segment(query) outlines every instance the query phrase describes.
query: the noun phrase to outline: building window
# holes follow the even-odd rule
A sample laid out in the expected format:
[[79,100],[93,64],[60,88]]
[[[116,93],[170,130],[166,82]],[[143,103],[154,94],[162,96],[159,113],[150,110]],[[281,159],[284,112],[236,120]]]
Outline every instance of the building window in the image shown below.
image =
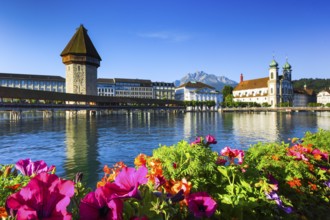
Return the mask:
[[271,79],[273,79],[274,78],[273,73],[272,71],[271,73]]

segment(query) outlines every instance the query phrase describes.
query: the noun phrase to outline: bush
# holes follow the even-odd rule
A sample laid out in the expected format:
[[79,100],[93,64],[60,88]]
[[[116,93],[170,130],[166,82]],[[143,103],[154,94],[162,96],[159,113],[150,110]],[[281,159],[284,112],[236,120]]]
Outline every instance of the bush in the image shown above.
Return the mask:
[[[219,152],[214,152],[210,146],[217,143],[212,136],[200,137],[191,143],[182,141],[172,146],[162,146],[154,150],[152,156],[141,154],[134,159],[135,168],[128,168],[124,163],[119,162],[112,167],[104,166],[104,176],[98,184],[95,192],[85,188],[81,182],[81,174],[78,174],[74,184],[68,180],[59,180],[52,174],[44,174],[55,171],[44,164],[43,170],[31,170],[32,176],[23,176],[11,165],[2,165],[0,174],[1,180],[0,217],[6,216],[4,209],[5,202],[8,196],[7,204],[10,209],[13,200],[20,199],[21,211],[25,209],[31,202],[25,204],[21,197],[16,196],[24,189],[32,186],[31,182],[39,181],[39,188],[43,183],[52,187],[42,187],[43,193],[57,194],[64,191],[66,197],[71,199],[71,203],[67,208],[73,215],[74,219],[87,217],[99,218],[104,217],[130,219],[196,219],[201,217],[211,219],[327,219],[330,211],[330,167],[329,163],[330,141],[330,131],[320,130],[316,133],[307,132],[302,139],[292,138],[290,143],[259,143],[252,146],[246,151],[226,147]],[[46,212],[51,206],[34,205],[31,209],[36,209],[38,216],[54,212]],[[38,193],[38,188],[27,191],[33,194]],[[63,210],[62,215],[71,215]],[[65,193],[66,188],[73,192]],[[59,186],[58,190],[54,190],[54,186]],[[27,159],[23,164],[28,165]],[[74,185],[74,192],[70,187]],[[41,203],[45,202],[38,197]]]

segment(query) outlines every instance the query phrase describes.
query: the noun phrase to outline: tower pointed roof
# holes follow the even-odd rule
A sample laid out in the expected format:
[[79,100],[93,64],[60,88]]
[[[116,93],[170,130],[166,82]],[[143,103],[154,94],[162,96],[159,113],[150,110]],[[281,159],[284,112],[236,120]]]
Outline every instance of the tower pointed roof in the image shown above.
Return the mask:
[[90,38],[87,33],[87,29],[85,29],[83,25],[80,25],[76,32],[71,39],[61,54],[62,57],[68,55],[80,55],[87,56],[101,60],[101,58],[94,46]]

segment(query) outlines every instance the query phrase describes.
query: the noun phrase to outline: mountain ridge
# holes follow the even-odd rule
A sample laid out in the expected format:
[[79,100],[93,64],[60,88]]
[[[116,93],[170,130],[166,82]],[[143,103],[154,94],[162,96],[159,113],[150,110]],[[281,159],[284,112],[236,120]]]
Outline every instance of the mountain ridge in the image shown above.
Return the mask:
[[217,90],[219,91],[223,91],[222,90],[225,85],[228,85],[234,87],[238,84],[237,82],[228,78],[224,76],[217,76],[213,74],[209,74],[203,71],[199,71],[192,73],[188,73],[179,80],[177,80],[174,82],[175,86],[179,86],[190,81],[196,81],[204,83],[213,87]]

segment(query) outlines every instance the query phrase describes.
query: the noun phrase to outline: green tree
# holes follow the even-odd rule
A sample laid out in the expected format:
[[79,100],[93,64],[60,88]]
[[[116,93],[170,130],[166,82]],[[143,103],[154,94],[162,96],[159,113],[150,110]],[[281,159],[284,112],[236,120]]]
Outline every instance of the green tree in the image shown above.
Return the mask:
[[225,102],[225,100],[228,95],[232,95],[233,89],[233,87],[227,85],[225,86],[224,86],[222,91],[223,97],[223,102]]

